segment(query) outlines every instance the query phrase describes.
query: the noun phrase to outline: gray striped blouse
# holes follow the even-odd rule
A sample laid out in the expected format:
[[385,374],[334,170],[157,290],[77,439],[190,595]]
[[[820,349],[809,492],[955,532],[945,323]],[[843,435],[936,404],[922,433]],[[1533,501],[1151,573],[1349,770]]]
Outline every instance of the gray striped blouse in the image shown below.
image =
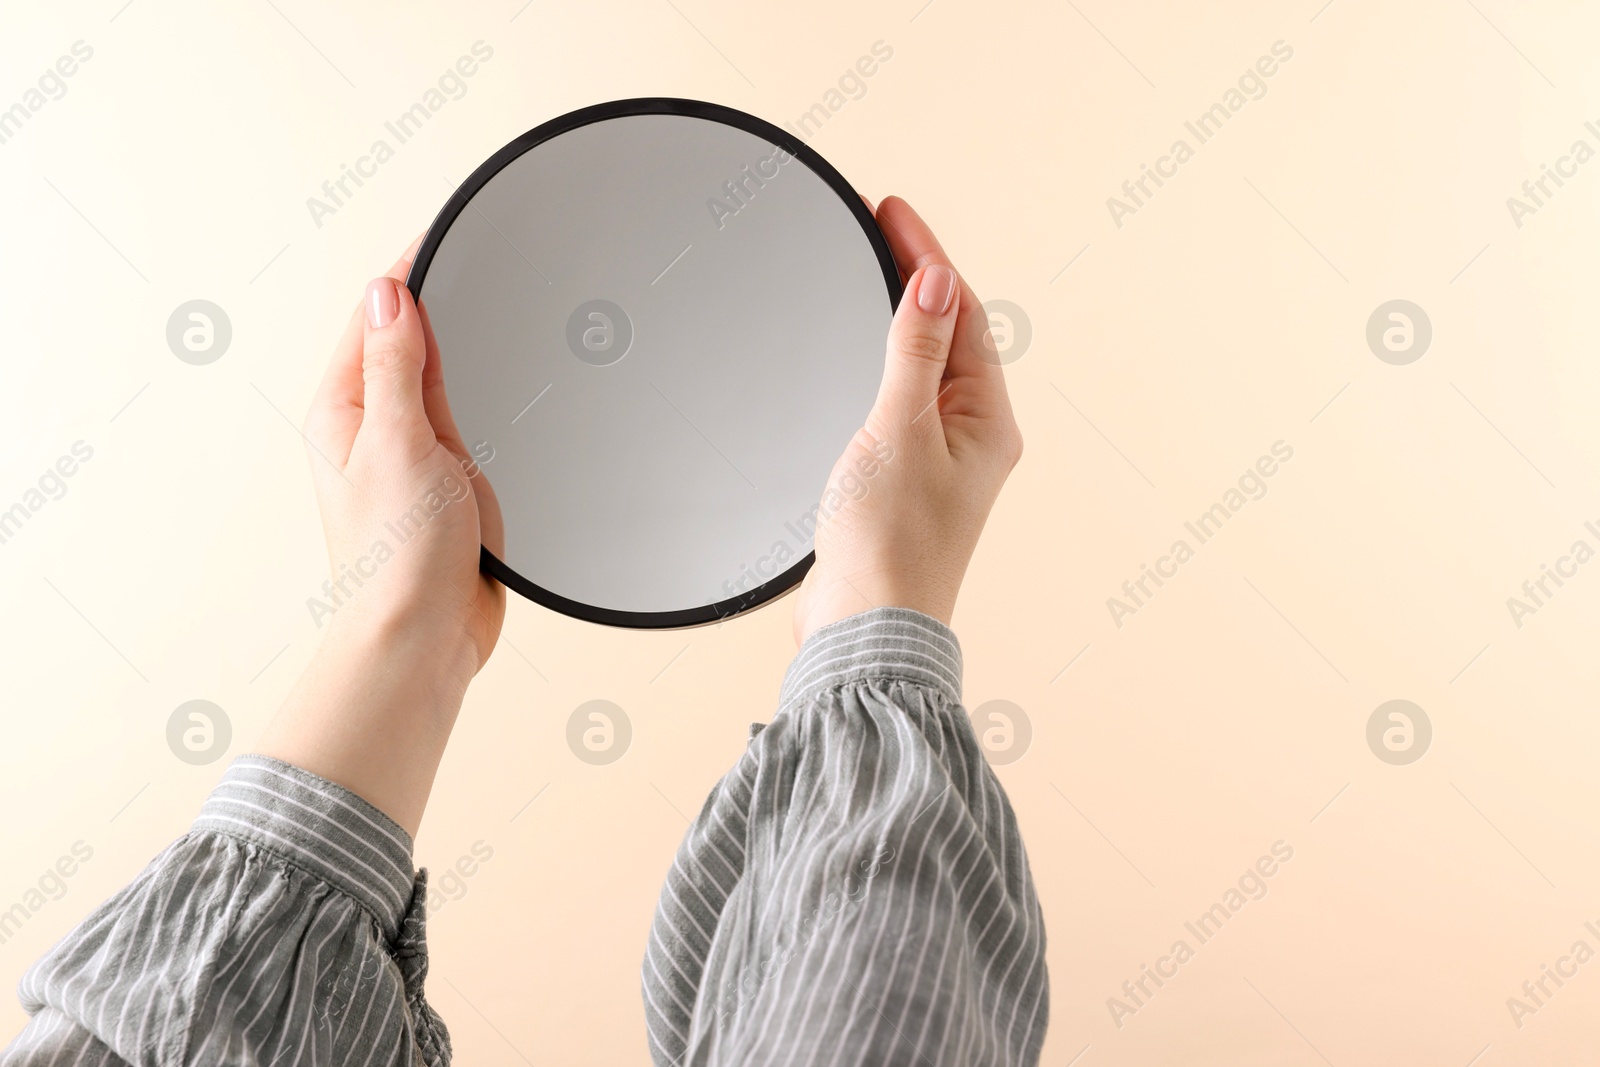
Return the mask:
[[[960,705],[960,653],[951,630],[919,612],[883,607],[823,628],[806,642],[785,676],[779,711],[768,727],[754,726],[744,757],[713,790],[669,870],[645,953],[643,988],[650,1054],[659,1066],[1036,1064],[1048,1014],[1043,924],[1013,813]],[[233,762],[190,830],[30,969],[18,990],[32,1021],[0,1057],[0,1067],[216,1064],[441,1067],[452,1059],[448,1032],[424,999],[426,871],[413,872],[411,839],[398,825],[350,791],[281,761],[251,754]]]

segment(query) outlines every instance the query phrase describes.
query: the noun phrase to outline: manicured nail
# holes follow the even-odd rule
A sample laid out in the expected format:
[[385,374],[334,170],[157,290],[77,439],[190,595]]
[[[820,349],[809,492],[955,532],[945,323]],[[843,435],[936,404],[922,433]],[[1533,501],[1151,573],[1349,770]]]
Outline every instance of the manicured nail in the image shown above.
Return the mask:
[[927,267],[924,271],[919,286],[917,298],[919,308],[928,314],[941,315],[945,313],[949,307],[956,288],[954,271],[949,268],[938,264]]
[[399,303],[396,281],[388,277],[381,277],[370,282],[367,288],[366,301],[367,316],[369,324],[372,328],[382,328],[393,322],[398,315]]

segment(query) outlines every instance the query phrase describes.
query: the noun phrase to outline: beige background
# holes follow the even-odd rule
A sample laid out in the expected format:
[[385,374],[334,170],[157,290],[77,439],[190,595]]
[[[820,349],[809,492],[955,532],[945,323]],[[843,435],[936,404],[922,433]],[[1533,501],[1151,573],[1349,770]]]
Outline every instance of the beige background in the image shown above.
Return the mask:
[[[1035,339],[1008,372],[1028,451],[994,514],[955,620],[968,660],[967,701],[1013,700],[1032,721],[1032,746],[999,772],[1019,812],[1050,926],[1050,1064],[1539,1064],[1593,1061],[1600,962],[1588,963],[1518,1028],[1505,1002],[1600,922],[1593,641],[1600,630],[1600,565],[1586,566],[1518,629],[1505,602],[1600,519],[1592,299],[1600,161],[1589,163],[1518,229],[1505,202],[1600,120],[1596,10],[1575,0],[1307,0],[1205,4],[890,2],[755,6],[714,0],[413,5],[108,0],[10,6],[0,41],[0,108],[81,39],[95,54],[0,152],[0,307],[6,329],[0,507],[9,507],[80,438],[95,454],[0,552],[5,724],[0,753],[0,908],[10,907],[79,839],[94,857],[0,949],[1,987],[183,829],[225,764],[181,764],[164,741],[171,710],[198,697],[223,706],[245,751],[317,643],[306,607],[326,568],[297,425],[348,309],[474,166],[512,136],[570,108],[635,94],[701,97],[793,122],[881,39],[894,55],[811,141],[868,196],[902,193],[929,218],[978,292],[1025,308]],[[432,994],[465,1064],[645,1062],[637,971],[659,881],[689,815],[770,709],[792,646],[786,603],[713,629],[640,635],[584,625],[514,599],[501,646],[470,693],[418,845],[419,862],[442,869],[482,840],[494,855],[431,920]],[[1138,614],[1116,627],[1105,602],[1280,439],[1295,456]],[[340,212],[314,226],[305,203],[480,38],[494,57]],[[1295,856],[1140,1012],[1115,1026],[1106,1003],[1279,839]],[[1281,39],[1294,57],[1120,229],[1105,203]],[[1395,697],[1417,702],[1435,728],[1431,750],[1409,767],[1380,762],[1364,740],[1372,709]],[[579,763],[563,740],[567,715],[594,697],[627,709],[633,747],[609,767]],[[200,297],[226,309],[235,337],[214,365],[180,363],[163,336],[173,308]],[[1394,297],[1425,308],[1435,337],[1420,361],[1393,367],[1367,349],[1367,316]],[[0,1037],[24,1023],[10,995],[0,1005]]]

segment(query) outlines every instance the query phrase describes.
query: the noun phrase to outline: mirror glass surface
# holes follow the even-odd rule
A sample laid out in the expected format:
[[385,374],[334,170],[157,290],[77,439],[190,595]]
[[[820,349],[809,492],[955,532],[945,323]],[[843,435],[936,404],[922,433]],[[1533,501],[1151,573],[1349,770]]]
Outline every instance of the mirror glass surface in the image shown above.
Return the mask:
[[623,626],[677,626],[707,622],[772,598],[799,580],[811,549],[818,504],[833,465],[869,410],[882,374],[884,341],[900,285],[870,216],[827,164],[786,136],[767,137],[705,114],[729,115],[759,129],[766,124],[726,109],[698,104],[704,114],[623,113],[548,133],[561,119],[508,146],[464,185],[429,231],[411,277],[438,340],[452,415],[495,489],[505,520],[505,551],[485,565],[515,590],[569,614]]

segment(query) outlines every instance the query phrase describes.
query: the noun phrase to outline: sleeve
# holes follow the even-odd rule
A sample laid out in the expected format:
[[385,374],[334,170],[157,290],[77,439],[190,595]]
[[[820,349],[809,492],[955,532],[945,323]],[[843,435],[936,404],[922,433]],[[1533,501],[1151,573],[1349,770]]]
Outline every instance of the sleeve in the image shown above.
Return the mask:
[[159,1067],[194,1064],[376,1065],[442,1067],[451,1061],[448,1032],[424,999],[426,872],[412,873],[412,842],[404,830],[354,793],[282,761],[253,755],[236,759],[206,802],[192,828],[31,968],[18,989],[31,1022],[0,1056],[0,1067],[133,1065]]
[[936,619],[902,608],[879,608],[820,629],[806,641],[784,678],[779,709],[769,726],[754,726],[746,752],[711,794],[675,856],[652,926],[641,978],[651,1052],[657,1067],[726,1067],[750,1063],[863,1063],[928,1067],[1037,1064],[1049,1013],[1043,921],[1015,815],[984,757],[960,698],[961,656],[954,634]]

